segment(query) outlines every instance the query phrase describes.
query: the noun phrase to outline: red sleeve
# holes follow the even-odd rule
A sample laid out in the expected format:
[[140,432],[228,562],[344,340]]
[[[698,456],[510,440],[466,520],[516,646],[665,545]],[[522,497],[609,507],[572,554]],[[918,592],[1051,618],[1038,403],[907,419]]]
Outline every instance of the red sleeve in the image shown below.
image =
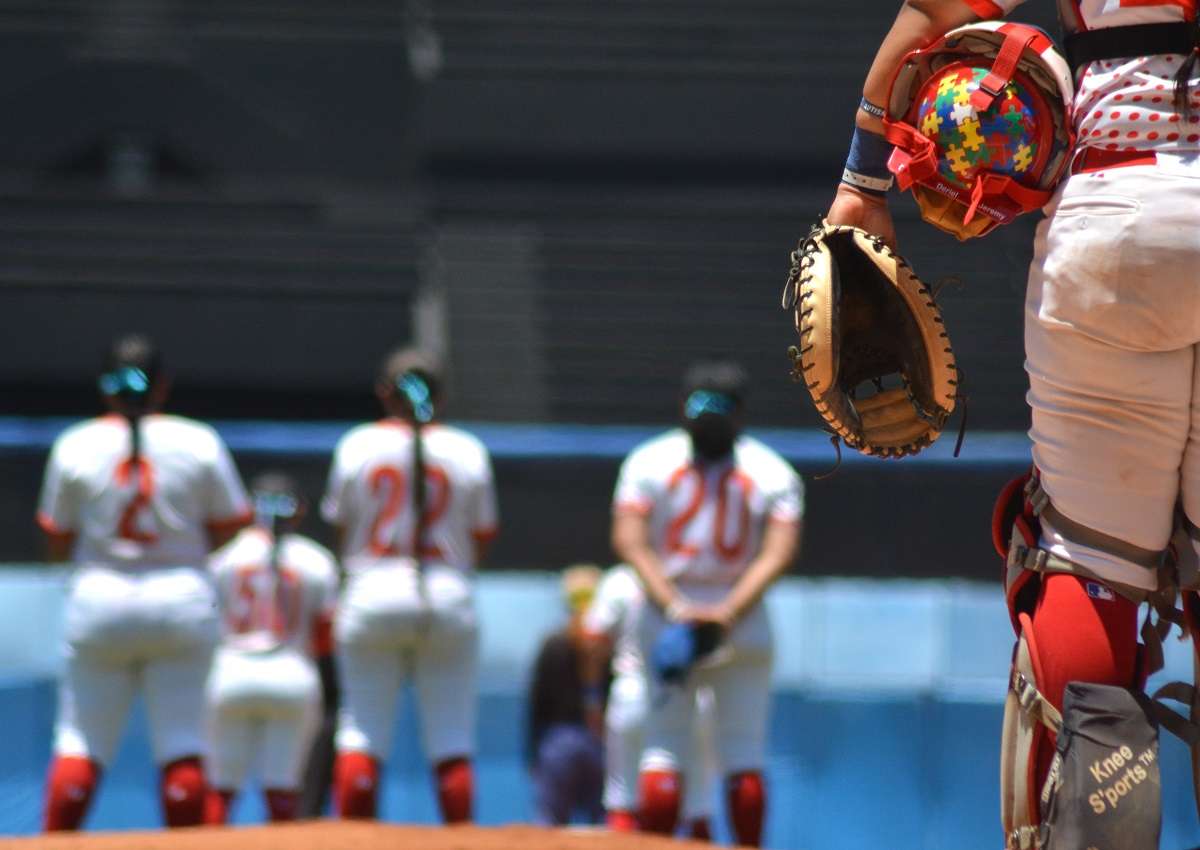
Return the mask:
[[210,532],[217,532],[224,531],[233,532],[251,524],[254,519],[254,515],[252,511],[245,511],[232,517],[214,520],[210,520],[206,525]]
[[50,516],[43,512],[37,512],[36,519],[38,525],[47,536],[67,539],[74,537],[74,532],[58,527]]
[[328,613],[317,614],[313,624],[312,639],[312,653],[314,657],[319,658],[331,655],[333,651],[333,640],[332,615]]
[[499,531],[499,527],[486,527],[477,529],[472,532],[472,536],[475,541],[479,543],[491,543],[498,537]]

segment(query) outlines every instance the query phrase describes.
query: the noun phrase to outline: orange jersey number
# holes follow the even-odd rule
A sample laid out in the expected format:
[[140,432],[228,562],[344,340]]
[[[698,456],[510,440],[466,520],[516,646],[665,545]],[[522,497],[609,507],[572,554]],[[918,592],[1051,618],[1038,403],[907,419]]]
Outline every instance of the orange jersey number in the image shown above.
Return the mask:
[[125,505],[117,525],[117,533],[120,538],[144,544],[153,544],[157,539],[157,534],[146,530],[147,520],[153,517],[148,511],[154,487],[152,467],[144,458],[138,460],[136,464],[126,459],[116,470],[117,483],[123,485],[128,482],[131,476],[136,476],[137,486],[132,498]]
[[[378,556],[394,556],[412,553],[411,541],[397,542],[397,522],[411,494],[407,484],[407,475],[399,467],[381,466],[374,469],[368,477],[369,492],[379,506],[370,528],[369,545],[372,554]],[[426,532],[440,521],[450,505],[451,488],[448,476],[440,466],[427,465],[425,469],[426,503],[423,513],[423,525]],[[443,553],[437,546],[423,540],[420,555],[427,557],[441,557]]]
[[[748,477],[738,470],[731,468],[722,474],[716,485],[715,503],[715,516],[713,524],[713,548],[723,559],[734,560],[743,554],[749,537],[751,522],[749,502],[753,484]],[[671,519],[666,529],[666,549],[669,554],[698,555],[700,546],[685,541],[687,530],[700,511],[709,495],[705,477],[694,466],[683,466],[674,472],[668,482],[668,493],[672,494],[686,482],[692,488],[691,494],[682,511]],[[732,536],[727,527],[731,508],[737,514],[737,523]]]

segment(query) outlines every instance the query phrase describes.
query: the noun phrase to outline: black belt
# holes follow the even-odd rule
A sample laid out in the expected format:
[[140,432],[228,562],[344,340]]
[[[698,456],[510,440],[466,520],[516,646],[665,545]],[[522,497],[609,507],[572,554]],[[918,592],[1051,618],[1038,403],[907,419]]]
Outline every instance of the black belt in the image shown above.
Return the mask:
[[1094,61],[1108,59],[1125,59],[1140,56],[1164,54],[1188,54],[1200,49],[1200,21],[1182,21],[1176,22],[1113,27],[1084,31],[1065,36],[1065,52],[1073,73],[1077,75],[1080,68]]

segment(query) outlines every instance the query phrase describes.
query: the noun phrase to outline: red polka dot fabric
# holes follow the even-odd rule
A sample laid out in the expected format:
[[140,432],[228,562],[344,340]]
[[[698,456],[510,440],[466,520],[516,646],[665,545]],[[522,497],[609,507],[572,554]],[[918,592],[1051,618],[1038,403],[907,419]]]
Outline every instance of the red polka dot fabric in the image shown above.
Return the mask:
[[1100,61],[1092,63],[1079,83],[1075,103],[1075,120],[1079,147],[1099,146],[1109,149],[1162,150],[1180,150],[1194,147],[1200,139],[1200,69],[1190,88],[1189,99],[1193,113],[1188,119],[1177,113],[1174,102],[1174,78],[1183,56],[1152,56],[1123,60]]
[[[1200,69],[1192,78],[1188,99],[1194,114],[1186,119],[1176,111],[1174,100],[1174,78],[1184,58],[1175,54],[1093,62],[1078,82],[1074,110],[1078,147],[1092,146],[1112,150],[1184,150],[1200,148]],[[1195,18],[1199,0],[1080,0],[1059,3],[1065,29],[1069,31],[1178,21]],[[1000,18],[1017,7],[1025,0],[965,0],[984,19]]]

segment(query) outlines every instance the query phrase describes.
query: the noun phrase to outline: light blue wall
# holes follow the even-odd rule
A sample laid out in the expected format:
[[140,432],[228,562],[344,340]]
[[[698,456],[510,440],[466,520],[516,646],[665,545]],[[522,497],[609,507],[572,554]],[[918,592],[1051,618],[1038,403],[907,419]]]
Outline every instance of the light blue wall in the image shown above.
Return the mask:
[[[778,646],[768,775],[771,791],[767,843],[776,848],[837,848],[919,847],[925,850],[997,847],[997,734],[1012,636],[998,587],[961,582],[786,580],[774,590],[769,600]],[[0,833],[27,833],[36,829],[53,712],[52,678],[57,670],[64,574],[41,568],[0,572],[0,729],[4,730],[0,768]],[[482,575],[479,580],[483,665],[477,817],[484,823],[506,823],[530,816],[529,790],[520,754],[524,728],[522,688],[540,637],[562,621],[556,579],[546,574]],[[96,828],[133,828],[158,824],[154,779],[139,706],[115,764],[108,772],[89,825]],[[383,801],[384,816],[393,820],[433,821],[434,801],[413,734],[401,732],[389,763]],[[1192,846],[1200,839],[1192,806],[1186,753],[1179,743],[1164,735],[1165,822],[1163,847]],[[1190,677],[1189,645],[1170,639],[1166,677]],[[239,822],[262,818],[260,802],[247,798],[237,813]],[[407,730],[417,723],[409,705],[398,723]]]

